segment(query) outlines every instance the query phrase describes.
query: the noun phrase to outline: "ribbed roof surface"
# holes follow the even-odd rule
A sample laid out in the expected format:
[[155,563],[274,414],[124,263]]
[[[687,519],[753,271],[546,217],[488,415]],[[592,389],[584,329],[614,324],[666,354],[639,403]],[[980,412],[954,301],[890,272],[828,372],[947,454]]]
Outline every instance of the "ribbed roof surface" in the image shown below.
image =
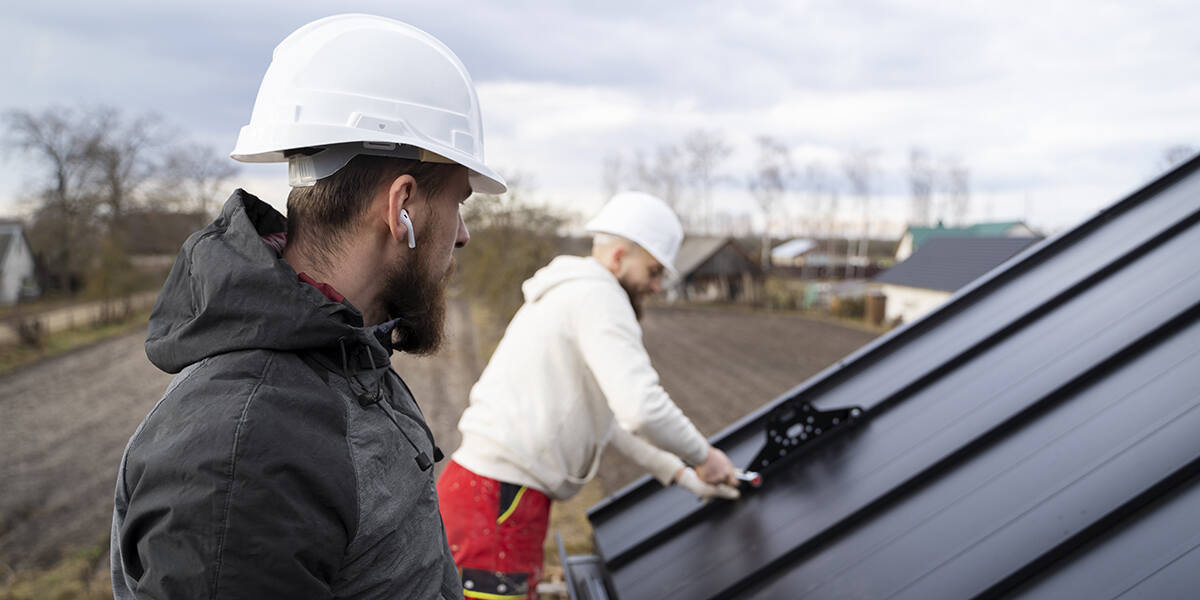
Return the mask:
[[939,309],[881,338],[775,400],[714,438],[736,463],[747,467],[766,441],[765,425],[772,408],[804,402],[824,410],[857,405],[865,410],[854,427],[842,427],[764,471],[766,483],[737,502],[700,505],[685,492],[644,480],[591,509],[598,560],[567,573],[575,598],[663,599],[680,598],[1186,598],[1200,587],[1200,410],[1200,157],[1083,223],[968,285]]

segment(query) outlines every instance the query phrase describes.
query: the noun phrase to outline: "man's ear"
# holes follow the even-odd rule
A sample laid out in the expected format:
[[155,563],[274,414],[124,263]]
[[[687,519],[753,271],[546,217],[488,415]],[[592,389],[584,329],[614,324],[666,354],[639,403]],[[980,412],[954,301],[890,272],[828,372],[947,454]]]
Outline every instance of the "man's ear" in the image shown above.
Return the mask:
[[611,254],[611,267],[615,270],[619,270],[622,264],[623,260],[627,255],[627,250],[622,244],[615,244]]
[[411,233],[411,220],[402,217],[401,211],[411,206],[416,187],[415,179],[410,174],[404,174],[393,180],[386,191],[387,213],[387,224],[391,235],[396,242],[406,245]]

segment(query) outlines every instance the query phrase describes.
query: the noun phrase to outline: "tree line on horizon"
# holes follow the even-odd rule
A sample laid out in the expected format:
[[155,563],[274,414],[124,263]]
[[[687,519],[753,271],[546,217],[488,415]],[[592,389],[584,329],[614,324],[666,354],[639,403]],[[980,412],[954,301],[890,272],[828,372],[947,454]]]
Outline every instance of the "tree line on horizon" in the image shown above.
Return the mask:
[[130,115],[113,106],[54,106],[39,110],[10,109],[2,115],[7,148],[33,167],[24,177],[22,198],[31,208],[25,231],[36,260],[38,282],[43,292],[58,296],[122,297],[144,284],[130,262],[129,248],[141,237],[160,234],[144,225],[154,222],[145,215],[191,215],[197,228],[212,216],[212,200],[238,169],[212,148],[190,141],[185,134],[153,113]]

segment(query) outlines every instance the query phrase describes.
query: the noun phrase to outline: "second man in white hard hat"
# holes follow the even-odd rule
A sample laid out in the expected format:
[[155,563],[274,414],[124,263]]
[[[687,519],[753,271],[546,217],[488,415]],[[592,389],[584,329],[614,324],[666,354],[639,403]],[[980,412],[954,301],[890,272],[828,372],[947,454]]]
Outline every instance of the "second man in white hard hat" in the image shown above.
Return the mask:
[[610,442],[665,485],[679,484],[701,497],[737,498],[735,470],[725,454],[712,446],[662,389],[642,342],[639,320],[644,297],[660,290],[664,273],[671,270],[684,233],[676,216],[662,200],[643,193],[630,192],[615,195],[586,227],[595,236],[589,257],[559,256],[523,284],[525,302],[515,315],[470,396],[470,404],[458,424],[464,438],[438,482],[439,500],[451,550],[462,574],[465,596],[481,598],[533,598],[540,575],[551,500],[567,500],[596,474],[604,447]]

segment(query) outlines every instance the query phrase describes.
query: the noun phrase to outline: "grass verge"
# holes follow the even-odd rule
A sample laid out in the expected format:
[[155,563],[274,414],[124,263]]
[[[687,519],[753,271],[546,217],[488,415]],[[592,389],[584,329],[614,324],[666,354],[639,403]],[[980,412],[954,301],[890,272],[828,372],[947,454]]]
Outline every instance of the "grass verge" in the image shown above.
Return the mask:
[[69,330],[48,335],[41,346],[14,345],[0,347],[0,375],[21,367],[43,359],[64,354],[72,350],[96,343],[103,340],[119,336],[145,326],[148,320],[149,311],[142,311],[131,315],[124,320]]
[[54,565],[45,569],[32,569],[0,574],[0,600],[109,600],[113,599],[108,563],[108,547],[106,542],[94,545],[74,548],[64,554],[64,558]]

